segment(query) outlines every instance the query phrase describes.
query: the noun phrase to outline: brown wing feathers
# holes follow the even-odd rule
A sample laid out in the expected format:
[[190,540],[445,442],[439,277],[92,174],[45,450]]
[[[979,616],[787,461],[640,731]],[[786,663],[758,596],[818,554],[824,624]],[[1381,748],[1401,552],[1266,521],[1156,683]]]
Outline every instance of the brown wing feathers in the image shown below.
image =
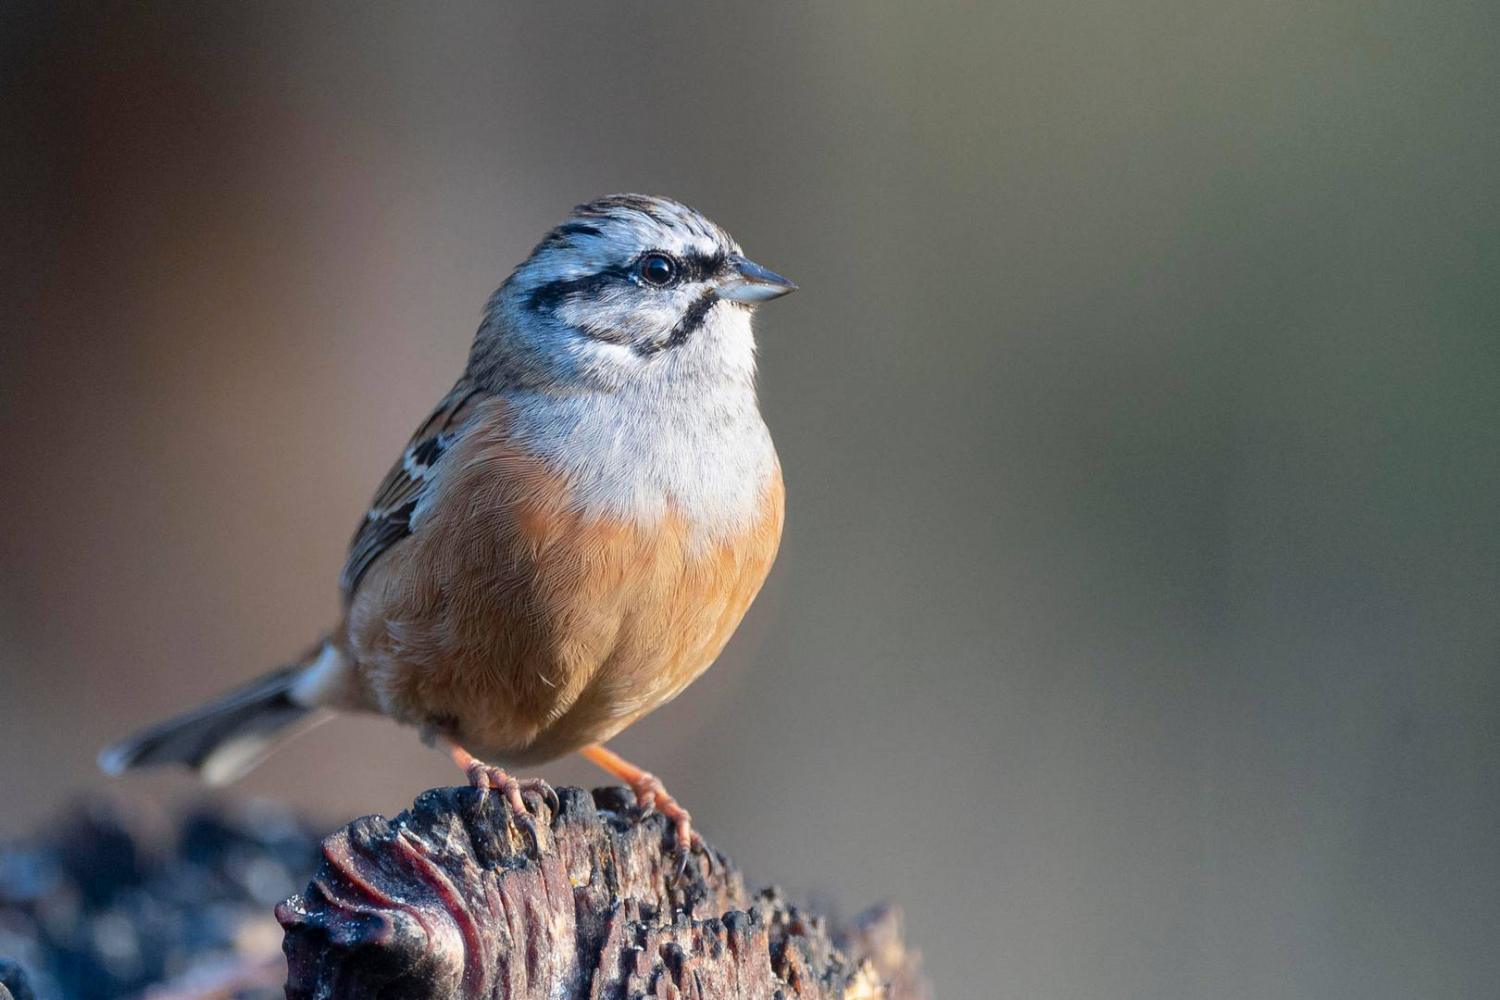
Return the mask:
[[412,515],[430,488],[433,470],[438,461],[460,435],[479,391],[461,381],[415,432],[408,446],[382,482],[350,544],[339,582],[347,604],[367,571],[384,552],[411,532]]

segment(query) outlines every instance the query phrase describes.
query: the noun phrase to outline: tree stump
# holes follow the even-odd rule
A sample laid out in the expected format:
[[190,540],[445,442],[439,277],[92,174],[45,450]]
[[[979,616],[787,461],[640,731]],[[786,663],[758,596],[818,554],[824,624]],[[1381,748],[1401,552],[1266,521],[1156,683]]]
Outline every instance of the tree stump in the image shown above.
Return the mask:
[[930,996],[915,953],[902,944],[898,914],[888,907],[869,912],[839,932],[787,903],[775,889],[750,894],[737,870],[722,855],[694,853],[680,877],[669,827],[659,814],[643,814],[625,789],[559,789],[557,812],[536,801],[534,822],[515,817],[502,795],[469,788],[444,788],[428,791],[393,821],[376,815],[355,821],[323,841],[324,860],[306,890],[277,907],[288,963],[287,1000],[610,1000],[642,997],[693,1000],[916,1000]]

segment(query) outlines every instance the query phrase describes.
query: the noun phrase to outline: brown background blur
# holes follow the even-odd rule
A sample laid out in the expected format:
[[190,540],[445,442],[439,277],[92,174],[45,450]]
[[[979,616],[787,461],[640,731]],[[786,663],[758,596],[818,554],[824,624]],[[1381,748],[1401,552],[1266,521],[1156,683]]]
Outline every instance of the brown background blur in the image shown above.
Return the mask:
[[[335,573],[362,506],[411,429],[459,372],[485,296],[574,202],[617,189],[670,194],[701,208],[803,291],[761,311],[762,395],[790,487],[784,552],[764,594],[716,670],[615,744],[662,776],[751,877],[853,908],[898,899],[943,997],[1480,997],[1500,976],[1500,127],[1500,8],[1491,1],[1018,3],[980,10],[913,5],[379,5],[5,6],[0,446],[6,486],[0,540],[0,835],[21,833],[106,782],[93,771],[99,745],[294,655],[336,615]],[[330,823],[403,805],[455,773],[410,732],[367,719],[335,722],[276,757],[231,794],[284,796]],[[162,803],[196,790],[170,773],[109,787]],[[604,783],[576,758],[544,768],[555,782]]]

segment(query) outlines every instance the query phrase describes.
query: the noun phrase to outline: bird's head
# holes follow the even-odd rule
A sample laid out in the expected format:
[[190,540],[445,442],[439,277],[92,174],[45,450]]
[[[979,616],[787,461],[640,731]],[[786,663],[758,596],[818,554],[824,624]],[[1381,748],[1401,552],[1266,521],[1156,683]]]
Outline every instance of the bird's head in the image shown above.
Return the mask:
[[688,386],[754,379],[754,344],[749,321],[753,306],[796,289],[791,282],[745,258],[738,244],[723,230],[695,210],[666,198],[626,194],[607,196],[577,207],[568,219],[547,234],[492,298],[469,361],[470,376],[495,387],[610,391],[637,385]]

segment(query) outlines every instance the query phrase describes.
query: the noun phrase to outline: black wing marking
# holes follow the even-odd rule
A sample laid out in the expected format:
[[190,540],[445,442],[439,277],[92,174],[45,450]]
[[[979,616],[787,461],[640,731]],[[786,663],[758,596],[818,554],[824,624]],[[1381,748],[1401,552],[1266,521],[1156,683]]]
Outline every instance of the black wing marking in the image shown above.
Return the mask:
[[438,462],[459,436],[479,391],[461,381],[417,430],[406,449],[382,482],[350,544],[340,581],[346,603],[351,600],[364,575],[383,553],[411,533],[413,515],[432,486]]

